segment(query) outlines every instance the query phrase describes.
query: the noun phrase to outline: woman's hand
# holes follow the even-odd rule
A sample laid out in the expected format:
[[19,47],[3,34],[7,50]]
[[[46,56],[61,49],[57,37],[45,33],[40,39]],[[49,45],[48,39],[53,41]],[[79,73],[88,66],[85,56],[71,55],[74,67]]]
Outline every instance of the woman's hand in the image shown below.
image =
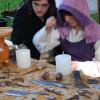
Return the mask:
[[45,28],[47,33],[49,33],[56,24],[56,18],[53,16],[47,19]]

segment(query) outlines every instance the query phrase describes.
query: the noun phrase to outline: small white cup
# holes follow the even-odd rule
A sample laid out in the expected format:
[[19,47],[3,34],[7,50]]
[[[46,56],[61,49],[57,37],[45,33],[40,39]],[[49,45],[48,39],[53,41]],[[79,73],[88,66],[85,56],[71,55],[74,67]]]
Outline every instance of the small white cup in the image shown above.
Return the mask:
[[67,54],[61,54],[59,55],[58,55],[55,57],[56,61],[56,72],[58,73],[59,72],[63,74],[65,76],[66,76],[70,75],[72,71],[71,66],[71,56]]
[[16,55],[17,67],[22,68],[27,68],[31,67],[31,61],[30,50],[28,49],[23,49],[25,48],[16,50]]

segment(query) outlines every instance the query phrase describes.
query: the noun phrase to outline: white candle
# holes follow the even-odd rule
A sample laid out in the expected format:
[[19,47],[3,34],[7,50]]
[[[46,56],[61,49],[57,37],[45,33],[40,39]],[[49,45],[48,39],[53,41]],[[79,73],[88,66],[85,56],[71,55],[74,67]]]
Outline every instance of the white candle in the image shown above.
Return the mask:
[[16,50],[16,56],[17,66],[20,68],[27,68],[31,67],[31,61],[30,50],[28,49],[20,49]]
[[66,76],[71,74],[72,70],[71,69],[71,56],[67,54],[61,54],[59,55],[58,55],[55,57],[56,61],[56,72],[58,73],[59,72]]

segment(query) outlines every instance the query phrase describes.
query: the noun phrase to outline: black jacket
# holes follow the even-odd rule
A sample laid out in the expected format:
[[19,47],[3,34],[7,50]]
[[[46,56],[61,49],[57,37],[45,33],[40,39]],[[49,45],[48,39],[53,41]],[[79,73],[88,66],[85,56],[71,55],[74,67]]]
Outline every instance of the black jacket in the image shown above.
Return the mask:
[[24,4],[17,12],[14,19],[13,26],[13,33],[11,35],[11,40],[13,43],[18,45],[22,43],[30,49],[31,53],[31,57],[37,59],[39,59],[40,54],[33,44],[32,41],[32,39],[36,32],[42,28],[45,24],[46,23],[46,19],[50,17],[51,15],[48,13],[46,13],[45,17],[44,22],[43,22],[36,16],[34,12],[33,11],[31,15],[29,12],[29,9],[27,4]]

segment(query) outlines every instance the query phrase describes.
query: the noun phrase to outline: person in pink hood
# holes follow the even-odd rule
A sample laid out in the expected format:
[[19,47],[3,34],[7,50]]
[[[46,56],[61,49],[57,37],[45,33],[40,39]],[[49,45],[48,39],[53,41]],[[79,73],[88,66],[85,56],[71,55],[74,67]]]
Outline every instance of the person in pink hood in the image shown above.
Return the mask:
[[[50,23],[51,19],[48,19],[45,27],[40,30],[40,31],[36,33],[35,37],[33,38],[33,42],[38,50],[42,53],[47,52],[51,50],[56,46],[60,44],[61,44],[63,52],[67,54],[71,55],[72,61],[75,61],[73,62],[72,63],[72,67],[74,71],[75,86],[81,88],[79,87],[84,87],[84,85],[82,81],[79,80],[81,80],[79,70],[83,71],[83,73],[89,76],[96,77],[100,77],[100,71],[98,72],[97,73],[98,66],[100,70],[100,27],[90,16],[89,8],[86,0],[63,0],[58,9],[58,19],[53,18],[56,23],[56,25],[55,26],[51,26]],[[92,66],[91,68],[91,66],[92,63],[97,63]],[[93,67],[95,70],[96,71],[92,70]],[[91,74],[92,72],[92,76]],[[90,70],[91,69],[91,72]]]

